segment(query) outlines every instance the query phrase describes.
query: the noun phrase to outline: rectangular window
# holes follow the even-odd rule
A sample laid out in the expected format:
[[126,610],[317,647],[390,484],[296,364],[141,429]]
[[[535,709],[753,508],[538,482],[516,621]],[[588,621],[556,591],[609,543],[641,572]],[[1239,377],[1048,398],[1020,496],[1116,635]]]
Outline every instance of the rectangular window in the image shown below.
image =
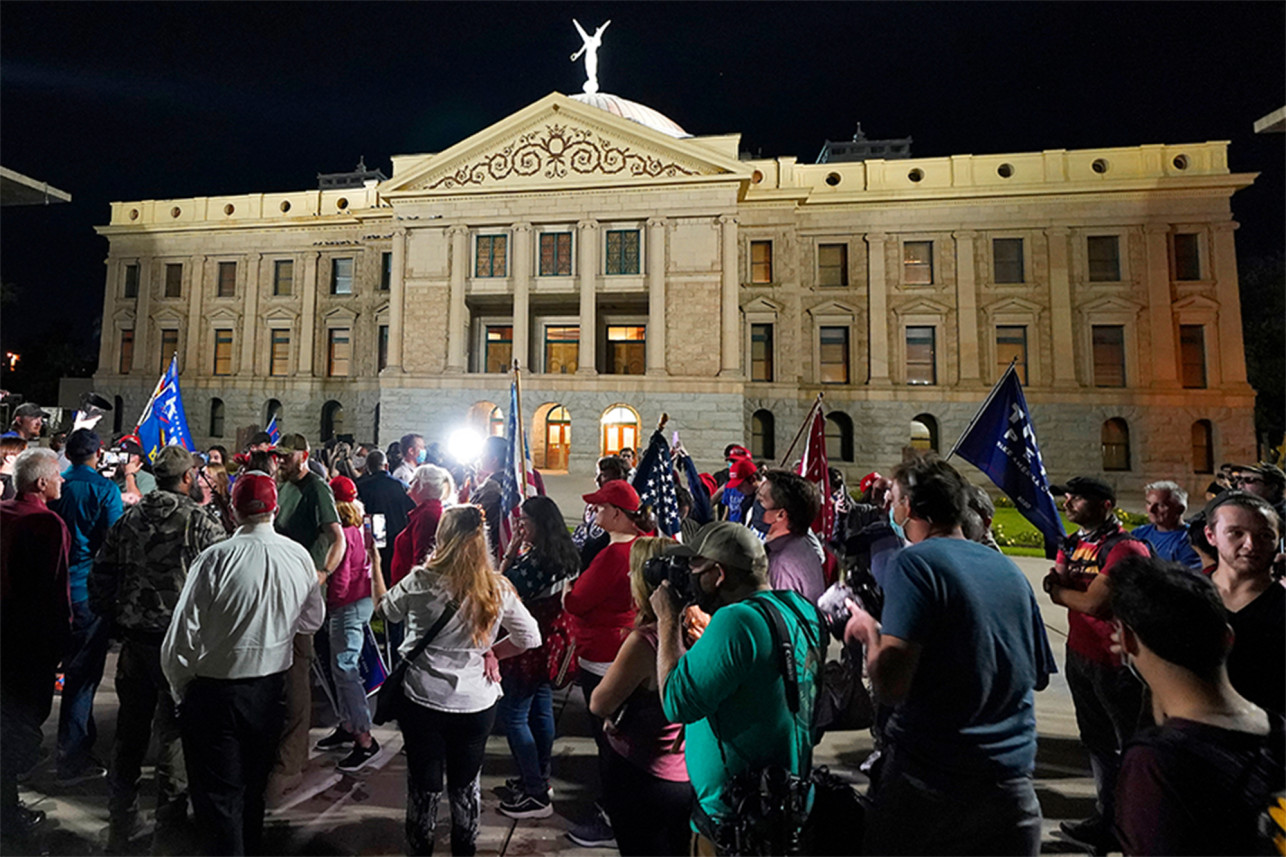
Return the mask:
[[640,232],[636,230],[611,230],[606,233],[606,248],[605,273],[609,275],[636,275],[640,273]]
[[226,376],[232,374],[232,361],[233,329],[216,329],[214,341],[214,363],[213,374],[217,376]]
[[1192,281],[1201,279],[1201,272],[1199,248],[1199,235],[1192,233],[1182,233],[1173,235],[1174,271],[1174,279],[1178,281]]
[[392,262],[393,256],[392,252],[383,252],[381,255],[381,268],[380,291],[389,291],[391,287],[392,267]]
[[773,282],[773,258],[771,241],[751,241],[750,245],[751,257],[751,282],[757,284],[765,284]]
[[349,295],[353,293],[353,282],[354,260],[350,257],[332,259],[331,280],[331,295]]
[[179,338],[179,330],[166,328],[160,331],[161,339],[159,362],[159,371],[164,372],[168,367],[172,358],[177,354]]
[[559,233],[541,233],[540,238],[540,257],[539,272],[540,276],[570,276],[572,272],[572,236],[569,231]]
[[607,331],[608,348],[606,373],[611,374],[641,375],[645,373],[646,327],[642,325],[635,326],[608,326]]
[[492,373],[506,373],[510,371],[512,365],[513,353],[512,349],[513,325],[487,325],[485,331],[485,372]]
[[751,324],[751,381],[770,382],[774,380],[774,372],[773,359],[774,355],[773,330],[773,324]]
[[218,262],[218,268],[217,291],[217,297],[231,297],[235,296],[237,266],[237,262]]
[[843,287],[848,285],[848,265],[847,252],[848,248],[846,244],[821,244],[818,249],[818,285],[826,287]]
[[270,376],[285,376],[289,374],[290,352],[290,331],[283,329],[273,329],[271,333]]
[[389,341],[389,325],[384,324],[378,326],[377,367],[377,371],[381,371],[387,367],[388,363]]
[[273,295],[278,296],[288,296],[292,294],[293,284],[293,260],[276,260],[274,264]]
[[906,331],[906,359],[907,381],[909,385],[936,385],[936,328],[932,326],[907,326]]
[[118,370],[120,374],[129,374],[132,367],[133,360],[134,340],[134,329],[121,330]]
[[1206,358],[1204,339],[1204,327],[1200,325],[1180,325],[1180,344],[1183,388],[1207,388]]
[[1008,284],[1025,282],[1024,265],[1024,243],[1022,238],[995,238],[993,242],[993,256],[994,282]]
[[507,235],[479,235],[476,240],[475,278],[491,278],[507,276]]
[[1014,363],[1020,382],[1025,386],[1028,382],[1027,363],[1028,359],[1027,330],[1026,325],[1002,325],[997,327],[996,342],[998,378],[1006,371],[1011,362]]
[[1094,367],[1094,385],[1098,387],[1126,387],[1124,336],[1124,327],[1120,325],[1093,325],[1092,330],[1092,343]]
[[928,285],[934,283],[933,268],[933,241],[908,241],[903,243],[904,283],[918,285]]
[[579,348],[579,326],[549,326],[545,328],[544,372],[554,374],[573,374],[578,370]]
[[849,328],[842,326],[824,326],[819,329],[820,343],[820,382],[826,384],[849,384]]
[[1088,277],[1090,282],[1117,282],[1121,280],[1119,236],[1091,236],[1087,238]]
[[125,266],[124,271],[124,298],[136,298],[138,293],[140,274],[140,266],[136,264],[130,264]]
[[328,331],[328,347],[327,376],[332,377],[346,377],[350,375],[351,347],[350,330],[346,328],[333,328]]
[[174,298],[181,297],[182,287],[182,283],[183,265],[176,263],[165,264],[165,277],[164,296],[168,298]]

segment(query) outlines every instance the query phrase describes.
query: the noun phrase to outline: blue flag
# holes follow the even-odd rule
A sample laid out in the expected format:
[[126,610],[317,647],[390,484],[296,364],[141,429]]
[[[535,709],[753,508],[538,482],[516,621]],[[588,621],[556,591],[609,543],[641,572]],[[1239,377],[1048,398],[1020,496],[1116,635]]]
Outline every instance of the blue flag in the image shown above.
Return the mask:
[[687,453],[679,455],[679,461],[684,473],[692,499],[692,509],[690,515],[697,523],[703,525],[715,520],[714,514],[709,494],[705,484],[700,478],[695,464]]
[[978,467],[1014,502],[1015,506],[1044,536],[1046,555],[1052,558],[1065,534],[1053,499],[1032,423],[1015,367],[1011,365],[991,392],[972,422],[957,442],[951,454],[958,455]]
[[269,436],[272,444],[275,446],[280,438],[280,430],[277,424],[277,415],[274,413],[265,431]]
[[498,525],[499,553],[503,554],[516,531],[522,502],[527,498],[537,494],[532,460],[523,427],[517,373],[511,383],[510,407],[506,422],[506,454],[501,473],[501,520]]
[[677,497],[674,487],[674,477],[671,450],[661,431],[657,430],[653,434],[648,447],[636,469],[632,484],[639,496],[641,504],[651,506],[660,530],[668,536],[674,537],[680,530],[680,521]]
[[179,445],[189,450],[195,449],[189,430],[179,388],[176,354],[159,382],[141,416],[135,432],[150,461],[154,461],[161,448],[168,445]]

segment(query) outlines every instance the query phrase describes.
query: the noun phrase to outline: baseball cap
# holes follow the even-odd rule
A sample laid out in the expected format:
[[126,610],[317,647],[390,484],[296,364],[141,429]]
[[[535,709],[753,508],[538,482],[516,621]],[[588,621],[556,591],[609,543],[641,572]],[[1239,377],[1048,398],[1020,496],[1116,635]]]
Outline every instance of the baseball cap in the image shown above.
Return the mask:
[[618,479],[605,482],[599,490],[589,494],[583,495],[583,499],[587,504],[600,505],[609,504],[633,513],[639,509],[640,501],[637,492],[627,481]]
[[271,450],[274,454],[283,455],[289,455],[298,451],[303,451],[307,452],[310,448],[307,439],[301,433],[289,433],[281,435],[275,446]]
[[74,431],[67,438],[65,449],[67,457],[72,460],[85,460],[100,450],[102,445],[100,436],[91,429],[82,428]]
[[697,531],[690,544],[679,544],[666,547],[665,554],[674,556],[700,557],[712,560],[726,567],[748,571],[767,569],[767,557],[763,544],[749,528],[739,523],[724,521],[706,524]]
[[233,485],[232,494],[232,504],[237,513],[244,516],[255,515],[273,511],[277,508],[277,489],[275,481],[270,477],[259,472],[247,472],[239,476]]
[[141,456],[145,455],[145,453],[140,440],[135,435],[124,435],[116,442],[116,446],[129,453]]
[[753,461],[749,458],[737,458],[732,461],[730,469],[730,477],[728,485],[733,487],[737,487],[746,479],[757,473],[757,468]]
[[744,446],[736,445],[732,445],[728,450],[725,456],[725,460],[731,461],[737,459],[747,459],[751,458],[751,454]]
[[344,475],[338,475],[331,480],[329,485],[337,502],[353,502],[357,497],[357,491],[354,481]]
[[172,478],[180,476],[187,472],[196,465],[196,461],[190,452],[181,446],[173,445],[167,445],[158,453],[152,467],[153,473],[157,478]]
[[1067,495],[1071,494],[1092,500],[1109,500],[1115,503],[1116,497],[1115,490],[1109,483],[1096,477],[1088,476],[1077,476],[1067,480],[1064,485],[1051,485],[1050,490],[1053,495]]
[[40,406],[34,403],[23,403],[16,408],[13,413],[13,417],[44,417],[45,413]]
[[1255,465],[1239,465],[1236,470],[1240,473],[1252,473],[1261,476],[1266,483],[1278,485],[1286,485],[1286,474],[1282,469],[1271,463],[1263,463]]

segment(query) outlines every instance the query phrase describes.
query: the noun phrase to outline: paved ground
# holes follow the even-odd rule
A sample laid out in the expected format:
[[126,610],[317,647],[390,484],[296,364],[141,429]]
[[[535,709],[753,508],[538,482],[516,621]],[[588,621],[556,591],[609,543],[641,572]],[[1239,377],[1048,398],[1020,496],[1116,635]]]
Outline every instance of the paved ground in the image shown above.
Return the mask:
[[[303,784],[269,814],[266,846],[270,854],[373,855],[404,853],[405,764],[400,734],[394,729],[376,729],[383,749],[375,763],[357,776],[341,775],[332,768],[338,756],[314,752]],[[560,735],[555,746],[555,815],[549,819],[514,821],[499,815],[494,788],[516,773],[503,736],[491,737],[483,770],[484,811],[478,853],[503,855],[616,854],[615,850],[577,848],[562,834],[588,813],[593,797],[583,785],[595,776],[594,748],[586,727],[584,705],[577,690],[556,695]],[[1055,676],[1050,688],[1036,696],[1039,736],[1037,789],[1045,816],[1044,853],[1073,852],[1077,850],[1050,835],[1060,820],[1083,818],[1092,808],[1093,789],[1086,756],[1078,746],[1070,698],[1061,676]],[[47,811],[50,820],[45,841],[45,853],[73,855],[101,853],[105,840],[107,783],[101,781],[62,791],[56,790],[48,761],[39,767],[21,795],[28,805]],[[871,748],[871,737],[863,731],[830,734],[818,749],[816,759],[863,785],[866,779],[856,770]],[[109,757],[116,716],[113,655],[96,701],[99,757]],[[1054,649],[1061,661],[1066,628],[1066,612],[1046,604],[1045,615]],[[1036,586],[1048,565],[1043,560],[1019,559],[1022,569]],[[312,736],[314,741],[326,735],[333,723],[319,705]],[[144,768],[144,807],[154,798],[153,770]],[[58,701],[45,730],[45,748],[53,748]],[[449,853],[444,806],[438,851]],[[140,853],[146,853],[147,839],[138,842]]]

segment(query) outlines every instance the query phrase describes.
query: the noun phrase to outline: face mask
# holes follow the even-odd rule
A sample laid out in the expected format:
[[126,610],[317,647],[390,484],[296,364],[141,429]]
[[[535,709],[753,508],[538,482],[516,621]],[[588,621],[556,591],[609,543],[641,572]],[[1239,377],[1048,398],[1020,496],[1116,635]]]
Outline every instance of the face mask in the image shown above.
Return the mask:
[[351,463],[354,468],[359,471],[364,471],[366,467],[366,456],[355,456],[351,458]]
[[422,464],[425,462],[427,454],[426,450],[422,449],[418,451],[416,458],[417,464]]
[[893,507],[890,507],[888,516],[889,518],[890,525],[896,535],[905,542],[907,538],[904,527],[895,520],[894,511]]

